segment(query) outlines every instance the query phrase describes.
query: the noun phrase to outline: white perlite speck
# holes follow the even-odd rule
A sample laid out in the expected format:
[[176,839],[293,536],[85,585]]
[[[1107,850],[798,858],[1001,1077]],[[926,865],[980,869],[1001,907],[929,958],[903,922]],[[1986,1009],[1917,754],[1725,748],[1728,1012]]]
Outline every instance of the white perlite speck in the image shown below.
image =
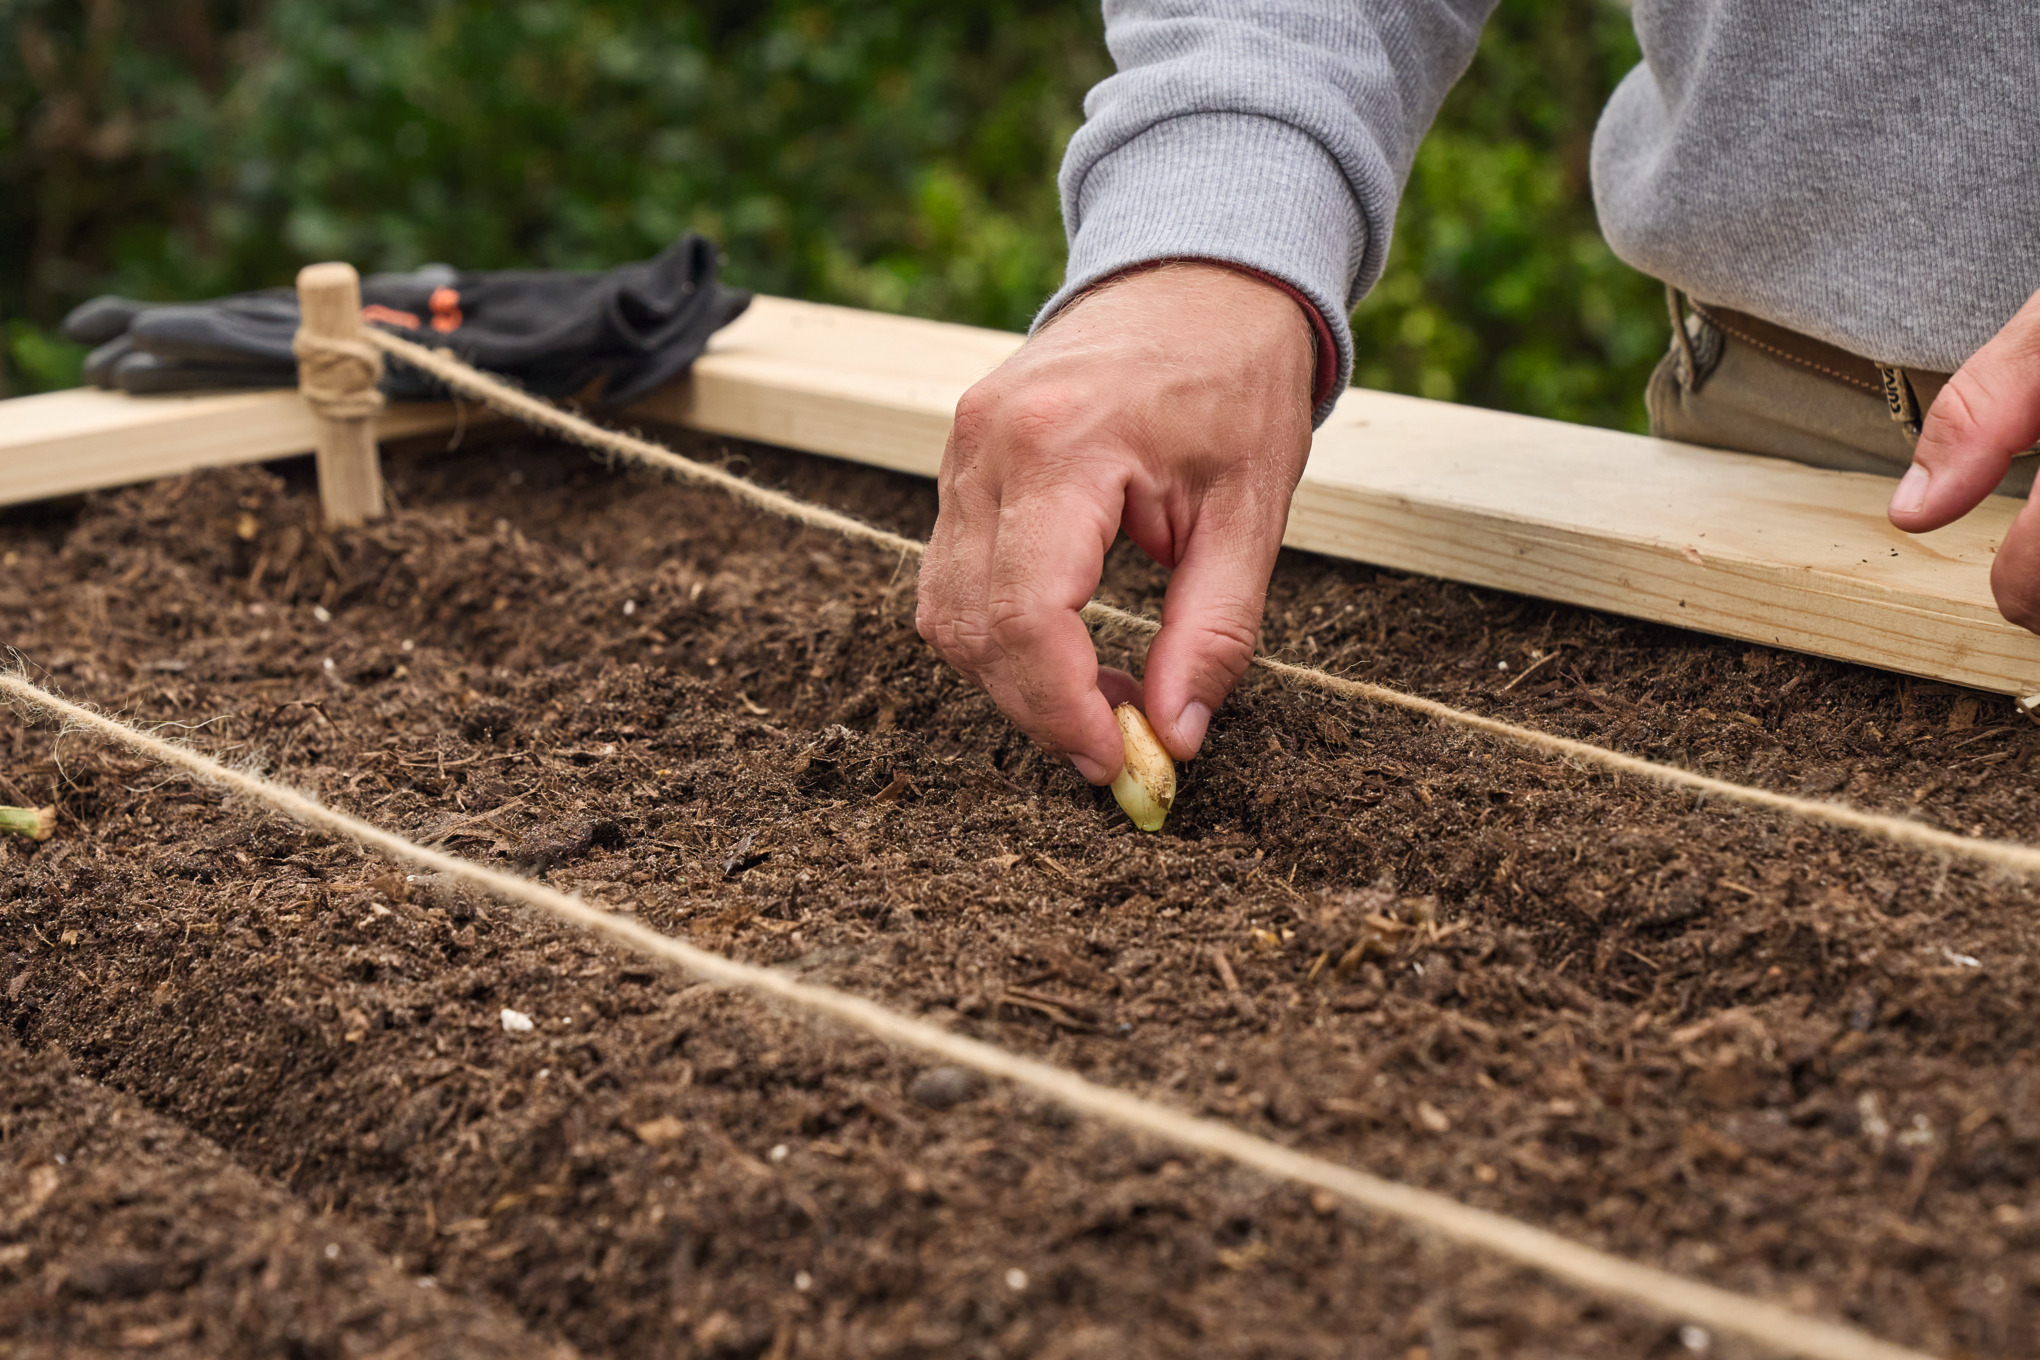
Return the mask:
[[501,1010],[499,1017],[504,1032],[514,1034],[531,1032],[535,1026],[531,1017],[521,1012],[506,1007]]

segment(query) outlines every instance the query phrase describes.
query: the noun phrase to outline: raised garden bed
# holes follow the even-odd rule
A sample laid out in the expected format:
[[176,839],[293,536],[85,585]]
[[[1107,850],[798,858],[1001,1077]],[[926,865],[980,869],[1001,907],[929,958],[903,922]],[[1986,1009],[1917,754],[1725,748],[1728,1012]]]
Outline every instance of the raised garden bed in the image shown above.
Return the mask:
[[[1912,853],[1683,799],[1258,679],[1225,711],[1163,834],[1145,838],[1073,774],[1038,755],[919,643],[898,564],[549,444],[511,438],[427,458],[386,457],[397,516],[329,536],[304,470],[217,472],[20,513],[3,524],[7,639],[69,695],[194,728],[194,740],[418,839],[509,864],[706,945],[848,988],[1129,1088],[1701,1278],[1782,1299],[1940,1354],[2027,1355],[2040,1348],[2040,960],[2031,890]],[[773,1356],[1622,1356],[1738,1352],[1293,1190],[1110,1133],[741,998],[685,985],[567,931],[404,875],[88,742],[2,725],[10,800],[58,802],[59,835],[0,859],[0,1328],[25,1354]],[[1485,591],[1289,554],[1272,593],[1267,649],[1693,768],[2028,839],[2040,733],[2001,699]],[[933,522],[926,482],[748,448],[752,475],[917,536]],[[1161,574],[1121,551],[1105,593],[1130,606],[1155,602]]]

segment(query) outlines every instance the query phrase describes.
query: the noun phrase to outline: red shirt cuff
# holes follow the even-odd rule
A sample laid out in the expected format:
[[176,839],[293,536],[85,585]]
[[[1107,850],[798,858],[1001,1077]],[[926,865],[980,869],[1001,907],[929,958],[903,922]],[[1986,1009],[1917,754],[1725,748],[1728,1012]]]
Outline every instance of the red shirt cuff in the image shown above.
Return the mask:
[[1298,289],[1280,278],[1257,269],[1227,261],[1203,261],[1221,265],[1262,281],[1284,292],[1302,309],[1312,325],[1315,339],[1316,370],[1313,383],[1311,405],[1314,410],[1334,393],[1337,383],[1337,348],[1329,327],[1322,313],[1312,301]]

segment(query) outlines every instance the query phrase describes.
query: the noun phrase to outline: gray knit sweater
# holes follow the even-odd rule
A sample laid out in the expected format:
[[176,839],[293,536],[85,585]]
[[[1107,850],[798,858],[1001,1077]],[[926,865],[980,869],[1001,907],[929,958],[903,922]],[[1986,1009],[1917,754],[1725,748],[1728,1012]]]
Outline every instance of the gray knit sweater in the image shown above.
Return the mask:
[[[1595,135],[1592,164],[1596,203],[1610,246],[1629,263],[1712,303],[1747,311],[1882,362],[1943,371],[1960,366],[2040,284],[2040,0],[1634,0],[1645,61],[1615,91]],[[1493,0],[1104,0],[1108,44],[1119,70],[1087,96],[1087,120],[1069,145],[1060,180],[1070,251],[1066,281],[1042,316],[1094,281],[1145,260],[1204,257],[1247,265],[1287,281],[1318,307],[1338,344],[1341,375],[1352,368],[1348,311],[1381,274],[1401,185],[1443,95],[1466,68]]]

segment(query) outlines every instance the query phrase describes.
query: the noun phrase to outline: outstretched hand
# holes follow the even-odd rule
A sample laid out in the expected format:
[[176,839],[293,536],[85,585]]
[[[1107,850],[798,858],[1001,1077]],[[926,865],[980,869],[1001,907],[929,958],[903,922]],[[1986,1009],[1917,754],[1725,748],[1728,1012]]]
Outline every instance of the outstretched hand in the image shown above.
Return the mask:
[[[2040,441],[2040,293],[2036,293],[1998,334],[1961,367],[1939,393],[1924,419],[1912,466],[1895,491],[1889,512],[1892,523],[1907,532],[1924,532],[1949,524],[1974,508],[1999,484],[2014,456]],[[1991,580],[1996,603],[2007,620],[2040,633],[2040,488],[2014,519],[1993,561]]]
[[[1124,277],[1073,301],[1001,367],[966,393],[959,406],[939,477],[940,513],[921,572],[917,623],[921,634],[1042,746],[1064,754],[1094,784],[1109,781],[1124,763],[1113,704],[1139,699],[1162,742],[1177,760],[1196,755],[1212,713],[1246,670],[1257,642],[1266,588],[1311,440],[1312,323],[1293,299],[1270,284],[1218,265],[1172,264]],[[1080,612],[1099,585],[1106,553],[1120,529],[1173,574],[1141,684],[1100,666]]]

